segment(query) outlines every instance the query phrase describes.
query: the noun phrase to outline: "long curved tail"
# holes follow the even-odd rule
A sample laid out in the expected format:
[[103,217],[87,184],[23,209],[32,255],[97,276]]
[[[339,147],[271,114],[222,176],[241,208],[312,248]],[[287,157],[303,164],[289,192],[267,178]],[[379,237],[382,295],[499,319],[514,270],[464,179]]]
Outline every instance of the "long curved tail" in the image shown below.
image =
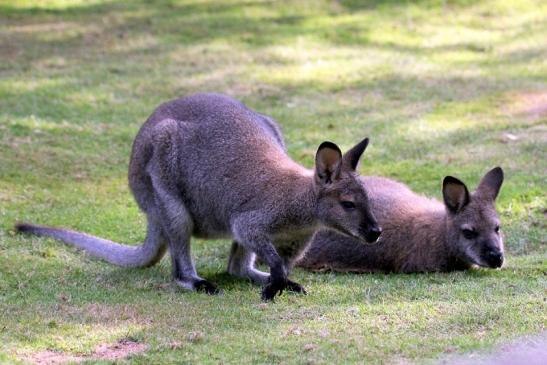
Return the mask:
[[145,242],[139,246],[133,246],[121,244],[108,240],[75,231],[26,223],[18,223],[14,226],[17,232],[31,234],[41,236],[51,237],[82,249],[93,256],[98,257],[110,263],[124,267],[148,267],[153,265],[159,261],[165,253],[167,246],[162,236],[161,228],[152,224],[149,221]]

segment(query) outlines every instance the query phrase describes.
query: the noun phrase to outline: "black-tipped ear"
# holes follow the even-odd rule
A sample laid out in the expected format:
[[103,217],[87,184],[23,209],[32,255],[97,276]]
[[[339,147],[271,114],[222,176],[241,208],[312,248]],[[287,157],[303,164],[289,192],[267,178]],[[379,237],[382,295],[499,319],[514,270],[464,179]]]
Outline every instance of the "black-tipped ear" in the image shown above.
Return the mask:
[[360,158],[366,149],[369,143],[369,138],[365,138],[360,142],[352,148],[345,153],[343,157],[343,163],[344,167],[355,171],[358,165]]
[[476,194],[484,198],[494,201],[498,195],[500,189],[504,179],[504,175],[503,170],[499,167],[495,167],[487,173],[485,175],[481,180],[476,190]]
[[469,202],[469,193],[467,188],[463,182],[456,178],[451,176],[446,176],[443,181],[443,185],[442,190],[444,202],[449,211],[453,213],[457,213],[466,206]]
[[325,141],[318,148],[315,159],[316,178],[319,182],[327,184],[338,178],[339,176],[342,163],[342,154],[338,146],[331,142]]

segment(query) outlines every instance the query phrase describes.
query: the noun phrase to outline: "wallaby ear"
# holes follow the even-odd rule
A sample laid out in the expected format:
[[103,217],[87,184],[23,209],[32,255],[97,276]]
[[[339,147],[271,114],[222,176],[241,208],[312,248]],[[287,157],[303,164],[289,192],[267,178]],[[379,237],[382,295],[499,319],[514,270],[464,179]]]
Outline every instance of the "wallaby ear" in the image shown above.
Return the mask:
[[318,148],[315,159],[316,179],[322,183],[330,183],[339,177],[342,161],[342,154],[338,146],[331,142],[325,141]]
[[499,167],[495,167],[487,173],[485,175],[481,180],[476,190],[477,195],[484,197],[492,201],[496,199],[504,179],[503,170]]
[[456,178],[451,176],[446,176],[443,181],[443,187],[442,189],[444,202],[449,211],[453,213],[457,213],[469,203],[469,193],[467,188],[463,182]]
[[369,143],[369,138],[365,138],[360,142],[352,148],[346,152],[343,156],[343,167],[355,171],[358,165],[360,158],[366,149]]

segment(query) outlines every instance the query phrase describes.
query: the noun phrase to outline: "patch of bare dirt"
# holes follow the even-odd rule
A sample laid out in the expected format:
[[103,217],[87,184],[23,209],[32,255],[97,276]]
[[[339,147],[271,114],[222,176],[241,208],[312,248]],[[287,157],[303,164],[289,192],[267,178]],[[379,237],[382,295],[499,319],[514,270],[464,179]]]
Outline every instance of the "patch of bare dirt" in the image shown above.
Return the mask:
[[536,121],[547,117],[547,90],[536,91],[521,92],[510,96],[510,102],[506,109],[509,114],[512,115],[525,118],[531,121]]
[[446,358],[440,361],[439,364],[446,365],[458,365],[462,364],[471,365],[545,365],[547,362],[547,332],[543,332],[535,336],[529,336],[518,339],[502,345],[487,353],[474,352],[465,354],[457,354]]
[[49,350],[31,354],[24,357],[24,360],[34,364],[43,365],[48,365],[63,364],[69,362],[80,362],[88,360],[116,360],[125,358],[130,355],[143,352],[147,349],[147,345],[130,340],[125,339],[113,344],[102,344],[96,347],[93,353],[84,356],[68,353],[53,351]]

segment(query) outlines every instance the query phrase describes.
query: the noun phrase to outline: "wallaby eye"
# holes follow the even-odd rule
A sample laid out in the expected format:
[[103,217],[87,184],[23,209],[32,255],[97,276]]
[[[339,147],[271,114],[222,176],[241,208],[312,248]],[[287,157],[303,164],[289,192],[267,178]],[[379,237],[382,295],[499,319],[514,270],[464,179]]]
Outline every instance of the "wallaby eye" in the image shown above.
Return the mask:
[[340,203],[344,209],[351,210],[355,209],[356,207],[355,203],[350,201],[342,201]]
[[462,229],[462,233],[465,238],[469,240],[476,238],[478,235],[479,234],[475,231],[470,229]]
[[494,230],[495,230],[496,233],[499,233],[500,229],[500,227],[501,226],[497,225]]

